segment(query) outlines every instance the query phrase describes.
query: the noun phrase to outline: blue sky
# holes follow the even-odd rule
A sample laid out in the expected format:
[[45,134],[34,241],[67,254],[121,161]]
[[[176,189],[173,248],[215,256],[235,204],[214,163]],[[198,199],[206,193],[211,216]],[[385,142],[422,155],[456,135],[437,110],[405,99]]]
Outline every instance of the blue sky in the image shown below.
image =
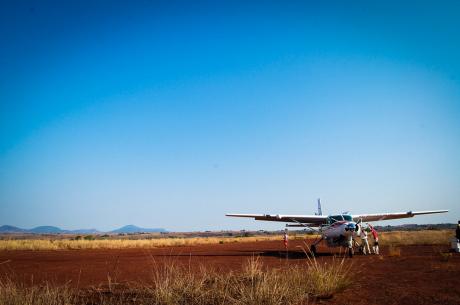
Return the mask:
[[450,209],[449,214],[423,217],[403,221],[421,223],[456,222],[460,217],[460,7],[457,1],[438,3],[423,2],[341,3],[231,1],[211,2],[137,1],[2,1],[0,14],[0,223],[28,227],[46,224],[72,229],[94,227],[106,231],[127,224],[176,230],[277,229],[284,225],[223,217],[228,212],[310,214],[316,210],[316,198],[321,197],[325,213],[348,212],[361,213],[437,209]]

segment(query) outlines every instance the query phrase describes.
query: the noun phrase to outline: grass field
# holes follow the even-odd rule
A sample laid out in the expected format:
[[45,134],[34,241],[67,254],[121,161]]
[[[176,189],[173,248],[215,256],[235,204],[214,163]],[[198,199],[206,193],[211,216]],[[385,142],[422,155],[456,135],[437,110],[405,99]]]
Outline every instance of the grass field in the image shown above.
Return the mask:
[[456,235],[454,230],[423,230],[421,231],[405,231],[383,232],[380,235],[379,241],[381,245],[391,245],[395,246],[400,245],[436,245],[449,244],[452,237]]
[[[179,238],[136,239],[135,240],[127,239],[98,239],[90,240],[80,239],[78,240],[72,239],[12,239],[0,240],[0,250],[56,250],[97,249],[114,249],[137,248],[149,248],[179,246],[189,246],[203,244],[215,244],[277,240],[282,240],[282,235],[271,235],[269,236],[241,237],[201,237]],[[380,241],[381,245],[432,245],[449,243],[450,239],[455,233],[451,230],[425,230],[423,231],[406,231],[384,232],[380,233]],[[314,235],[296,234],[291,236],[291,239],[313,239],[318,237]]]
[[189,246],[203,244],[217,244],[243,242],[250,242],[276,240],[281,240],[281,236],[274,235],[270,236],[244,237],[201,237],[179,238],[136,239],[100,239],[88,240],[82,239],[78,240],[68,239],[16,239],[0,240],[0,250],[49,250],[82,249],[115,249],[138,248],[153,248],[160,247],[183,246]]

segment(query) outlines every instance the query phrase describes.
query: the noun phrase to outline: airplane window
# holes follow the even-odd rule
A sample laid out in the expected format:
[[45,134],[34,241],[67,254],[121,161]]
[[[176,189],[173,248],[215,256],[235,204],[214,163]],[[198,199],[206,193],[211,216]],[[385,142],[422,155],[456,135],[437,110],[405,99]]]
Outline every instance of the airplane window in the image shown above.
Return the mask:
[[337,215],[329,216],[328,219],[328,223],[331,224],[332,224],[338,221],[344,221],[342,220],[349,221],[353,221],[352,217],[351,215],[347,215],[343,214],[344,215]]
[[342,221],[343,219],[342,215],[336,215],[328,217],[328,220],[329,224],[332,224],[338,221]]

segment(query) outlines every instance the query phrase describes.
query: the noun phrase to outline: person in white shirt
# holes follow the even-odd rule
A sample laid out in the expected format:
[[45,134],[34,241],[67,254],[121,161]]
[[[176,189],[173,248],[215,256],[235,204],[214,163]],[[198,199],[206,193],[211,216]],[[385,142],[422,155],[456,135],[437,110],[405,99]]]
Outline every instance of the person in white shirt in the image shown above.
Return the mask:
[[365,255],[369,253],[369,254],[371,253],[370,248],[368,241],[368,238],[366,230],[362,227],[361,228],[360,237],[362,242],[363,254]]

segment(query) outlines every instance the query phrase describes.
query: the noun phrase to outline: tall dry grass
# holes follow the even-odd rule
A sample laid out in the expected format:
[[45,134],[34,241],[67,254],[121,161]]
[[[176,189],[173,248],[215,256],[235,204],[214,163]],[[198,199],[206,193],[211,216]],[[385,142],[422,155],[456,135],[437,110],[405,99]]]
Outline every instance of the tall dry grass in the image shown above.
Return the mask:
[[383,232],[380,234],[379,241],[381,245],[387,246],[394,245],[392,246],[411,245],[434,245],[449,244],[451,239],[456,233],[452,230],[423,230],[421,231],[405,231]]
[[311,294],[315,296],[322,296],[326,297],[331,296],[336,292],[344,289],[351,284],[350,270],[351,264],[345,264],[345,256],[338,260],[334,257],[331,264],[323,263],[319,263],[314,256],[311,260],[308,255],[308,270],[309,274],[308,281],[308,288]]
[[[281,235],[274,235],[271,236],[237,237],[203,237],[181,238],[138,239],[134,240],[126,239],[105,239],[85,240],[59,239],[55,240],[47,239],[16,239],[0,240],[0,250],[66,250],[89,249],[113,249],[144,248],[168,247],[177,246],[188,246],[208,244],[219,244],[243,242],[254,242],[261,241],[282,240]],[[308,238],[315,238],[311,236]]]
[[65,305],[76,304],[77,297],[75,291],[66,286],[55,286],[47,285],[27,287],[16,283],[8,279],[4,279],[0,281],[0,304],[3,305]]
[[67,287],[52,287],[48,285],[36,287],[26,287],[18,285],[11,281],[0,281],[0,305],[81,305],[85,304],[100,305],[130,304],[173,305],[224,305],[287,305],[302,304],[313,298],[329,297],[351,285],[351,274],[344,264],[344,260],[330,263],[321,263],[313,259],[304,265],[287,267],[275,269],[265,269],[258,258],[253,258],[244,265],[241,272],[222,273],[208,268],[201,268],[197,273],[186,266],[176,265],[172,263],[153,267],[151,282],[123,288],[111,289],[104,291],[96,290],[80,291],[71,289]]

